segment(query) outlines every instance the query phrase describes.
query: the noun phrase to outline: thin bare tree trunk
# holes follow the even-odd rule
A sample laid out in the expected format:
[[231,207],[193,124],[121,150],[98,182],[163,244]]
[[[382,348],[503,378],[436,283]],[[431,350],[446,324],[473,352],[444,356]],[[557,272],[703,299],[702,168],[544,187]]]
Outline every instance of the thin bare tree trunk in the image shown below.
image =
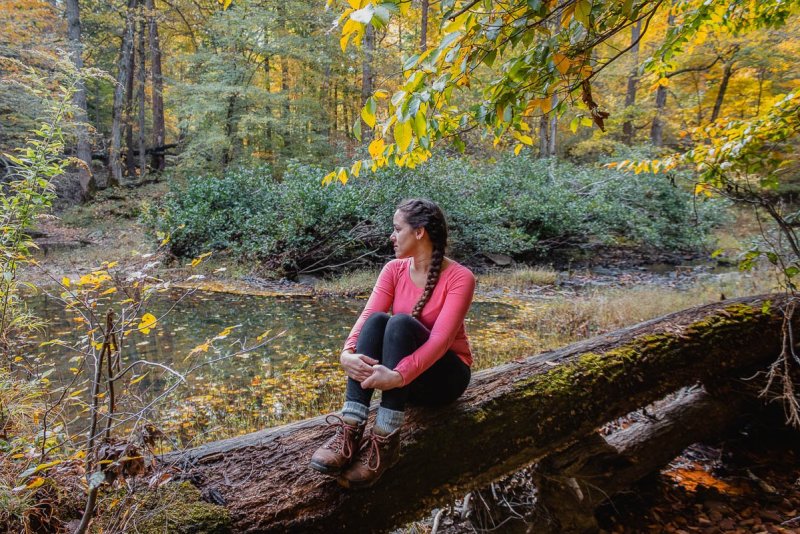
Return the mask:
[[630,118],[631,108],[635,105],[639,76],[638,72],[639,68],[639,44],[642,21],[640,19],[637,23],[631,26],[631,46],[630,53],[632,57],[633,65],[627,81],[627,89],[625,102],[626,112],[629,116],[627,120],[623,123],[623,142],[628,145],[632,145],[634,140],[635,130],[632,118]]
[[140,22],[138,42],[138,55],[139,59],[137,96],[138,108],[138,155],[139,177],[140,179],[144,177],[147,171],[146,149],[145,132],[146,134],[145,97],[146,73],[145,30],[145,23],[142,18]]
[[[661,146],[663,143],[663,138],[664,122],[662,118],[667,98],[667,87],[659,85],[656,92],[655,103],[655,114],[652,121],[650,135],[651,143],[655,146]],[[671,9],[667,21],[667,33],[675,22],[675,16]]]
[[123,174],[120,154],[122,131],[123,105],[126,89],[131,76],[130,63],[132,54],[135,12],[138,0],[128,0],[125,27],[123,32],[117,76],[112,109],[112,119],[111,144],[109,158],[112,185],[117,185],[123,183]]
[[[134,30],[132,36],[131,53],[129,57],[128,70],[129,73],[126,88],[125,125],[125,158],[127,175],[131,180],[135,175],[136,167],[134,149],[134,135],[133,131],[134,119],[134,94],[135,86],[134,81],[136,73],[136,54],[137,34],[136,25],[134,21]],[[139,7],[139,0],[137,0],[136,10],[138,11]]]
[[[91,169],[91,147],[87,125],[88,121],[86,88],[83,78],[77,81],[73,102],[76,109],[75,124],[77,141],[76,156],[83,164],[78,166],[78,171],[82,200],[90,198],[95,188],[94,178]],[[66,0],[66,13],[68,21],[68,32],[70,56],[77,70],[83,69],[80,15],[79,4],[78,0]]]
[[374,58],[375,40],[374,28],[368,24],[366,28],[363,45],[362,77],[361,92],[361,105],[363,106],[368,98],[372,95],[374,89],[373,85],[374,81],[373,62]]
[[735,61],[732,58],[724,63],[723,75],[716,98],[715,103],[710,120],[712,122],[716,121],[719,116],[729,81],[733,74],[733,68]]
[[421,0],[421,9],[420,32],[420,51],[423,52],[427,50],[427,30],[428,22],[429,0]]
[[165,156],[162,148],[165,144],[165,130],[162,63],[159,35],[154,0],[145,0],[146,5],[152,80],[151,84],[152,92],[152,126],[153,152],[151,156],[151,166],[154,172],[162,172],[165,167]]

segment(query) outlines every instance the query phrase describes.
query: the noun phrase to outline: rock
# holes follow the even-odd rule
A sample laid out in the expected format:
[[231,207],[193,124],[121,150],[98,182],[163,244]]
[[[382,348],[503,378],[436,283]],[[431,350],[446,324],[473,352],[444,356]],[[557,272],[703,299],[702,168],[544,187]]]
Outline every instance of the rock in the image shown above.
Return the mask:
[[502,254],[484,253],[483,255],[493,263],[499,266],[508,266],[513,263],[513,259],[509,256]]
[[297,283],[304,285],[311,286],[315,286],[319,280],[318,278],[310,275],[300,274],[297,277]]

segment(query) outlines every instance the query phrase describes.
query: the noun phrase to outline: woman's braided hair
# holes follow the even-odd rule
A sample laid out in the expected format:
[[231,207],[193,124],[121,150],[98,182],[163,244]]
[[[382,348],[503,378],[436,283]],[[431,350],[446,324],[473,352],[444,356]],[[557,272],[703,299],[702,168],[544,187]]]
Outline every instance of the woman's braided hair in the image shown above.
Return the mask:
[[397,208],[404,216],[408,224],[414,229],[423,228],[427,231],[433,246],[433,250],[425,287],[421,296],[412,311],[412,317],[419,318],[424,307],[430,298],[439,279],[448,239],[448,230],[445,215],[437,204],[427,199],[410,199],[402,202]]

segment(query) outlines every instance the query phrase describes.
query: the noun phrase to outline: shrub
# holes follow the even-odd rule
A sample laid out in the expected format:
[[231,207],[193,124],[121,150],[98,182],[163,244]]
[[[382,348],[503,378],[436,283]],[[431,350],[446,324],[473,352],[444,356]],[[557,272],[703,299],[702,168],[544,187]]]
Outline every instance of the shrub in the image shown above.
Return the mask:
[[662,176],[625,174],[610,170],[516,157],[503,158],[495,164],[474,165],[466,160],[441,157],[415,169],[385,168],[342,184],[320,185],[325,169],[301,164],[290,165],[279,182],[267,167],[233,170],[220,177],[197,176],[174,188],[159,207],[151,209],[148,217],[154,229],[172,234],[171,245],[174,254],[190,258],[210,249],[227,250],[235,257],[261,260],[267,268],[289,273],[318,271],[361,257],[363,264],[383,257],[390,252],[388,237],[395,205],[403,198],[426,197],[438,202],[449,215],[452,253],[461,259],[482,253],[504,253],[523,259],[541,257],[555,248],[593,243],[634,245],[670,250],[692,249],[702,245],[709,230],[723,218],[720,200],[693,203],[692,195]]

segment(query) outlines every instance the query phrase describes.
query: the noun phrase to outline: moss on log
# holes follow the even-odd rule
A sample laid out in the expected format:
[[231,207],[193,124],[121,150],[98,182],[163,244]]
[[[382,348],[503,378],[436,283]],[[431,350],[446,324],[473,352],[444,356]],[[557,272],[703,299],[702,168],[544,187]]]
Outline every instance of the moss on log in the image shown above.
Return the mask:
[[403,458],[375,487],[359,492],[341,490],[334,480],[307,468],[308,457],[326,436],[324,416],[168,455],[162,460],[182,464],[188,476],[206,491],[213,490],[222,496],[237,532],[381,532],[415,519],[428,510],[519,469],[568,445],[606,422],[664,397],[668,393],[699,382],[711,382],[739,370],[768,365],[780,352],[785,296],[775,295],[727,301],[680,312],[559,349],[476,373],[468,390],[457,403],[440,409],[410,410],[403,436]]

